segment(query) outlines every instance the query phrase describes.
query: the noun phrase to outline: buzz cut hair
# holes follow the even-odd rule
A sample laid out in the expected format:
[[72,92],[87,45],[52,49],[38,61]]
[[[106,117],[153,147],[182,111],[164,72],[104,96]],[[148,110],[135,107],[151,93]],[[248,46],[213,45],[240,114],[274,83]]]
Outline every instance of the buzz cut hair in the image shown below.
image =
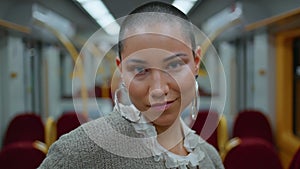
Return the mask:
[[[179,23],[184,37],[187,38],[186,40],[190,41],[193,55],[195,55],[194,51],[196,46],[193,25],[188,17],[181,11],[175,7],[170,4],[157,1],[153,1],[155,2],[150,2],[143,5],[130,12],[128,16],[124,20],[121,25],[119,34],[118,47],[118,52],[120,60],[122,60],[121,54],[124,48],[125,35],[129,30],[136,29],[140,26],[150,26],[156,23],[166,23],[170,24]],[[175,17],[169,17],[173,15]]]

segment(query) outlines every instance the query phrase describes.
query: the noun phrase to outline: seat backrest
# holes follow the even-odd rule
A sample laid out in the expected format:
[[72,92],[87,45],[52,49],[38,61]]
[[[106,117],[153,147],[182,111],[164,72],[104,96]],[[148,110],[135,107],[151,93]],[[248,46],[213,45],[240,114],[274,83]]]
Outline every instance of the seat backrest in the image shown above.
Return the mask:
[[33,113],[26,113],[24,114],[20,114],[14,117],[9,124],[4,138],[3,145],[5,146],[9,144],[14,142],[25,141],[32,141],[38,140],[44,142],[44,125],[42,121],[41,117]]
[[[95,97],[107,98],[111,98],[112,100],[112,96],[111,89],[110,87],[100,86],[95,86],[94,90],[95,94]],[[93,96],[93,94],[90,95]]]
[[66,112],[62,114],[57,121],[57,138],[58,138],[62,135],[67,133],[78,127],[83,123],[87,122],[88,121],[86,117],[84,117],[84,115],[80,113],[70,112]]
[[223,162],[226,169],[283,169],[283,168],[277,153],[275,150],[273,145],[269,142],[263,139],[257,138],[246,138],[242,139],[239,139],[239,143],[232,147],[231,148],[226,154]]
[[8,145],[3,148],[0,153],[0,168],[7,169],[21,169],[19,168],[26,169],[33,169],[38,167],[42,162],[46,156],[46,154],[42,151],[38,149],[34,146],[34,142],[16,142]]
[[218,150],[219,150],[218,141],[218,132],[217,128],[219,123],[219,114],[215,112],[207,110],[202,110],[204,111],[199,111],[196,119],[193,125],[192,124],[192,129],[196,131],[196,133],[202,137],[205,140],[212,145]]
[[289,167],[289,169],[300,169],[300,146],[294,155]]
[[258,137],[266,140],[273,144],[274,144],[272,130],[269,121],[265,115],[261,112],[256,110],[245,110],[240,112],[237,116],[233,125],[233,137],[237,137],[241,138],[248,137]]

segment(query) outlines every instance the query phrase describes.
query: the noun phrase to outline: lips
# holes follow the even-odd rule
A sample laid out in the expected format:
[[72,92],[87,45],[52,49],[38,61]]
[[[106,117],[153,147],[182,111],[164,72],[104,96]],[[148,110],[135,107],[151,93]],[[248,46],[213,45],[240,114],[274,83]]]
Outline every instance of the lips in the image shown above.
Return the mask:
[[176,99],[174,100],[161,103],[158,103],[152,104],[148,107],[152,107],[150,108],[152,109],[160,111],[163,111],[169,108],[171,105]]

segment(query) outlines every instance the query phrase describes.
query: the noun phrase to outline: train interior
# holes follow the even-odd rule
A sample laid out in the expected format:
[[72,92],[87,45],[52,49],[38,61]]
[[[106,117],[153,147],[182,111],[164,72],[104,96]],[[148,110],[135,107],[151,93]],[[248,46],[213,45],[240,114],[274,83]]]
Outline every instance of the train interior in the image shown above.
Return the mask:
[[[59,136],[70,131],[84,122],[98,118],[112,112],[114,105],[114,92],[119,86],[119,74],[114,60],[118,55],[116,46],[118,39],[118,33],[123,17],[135,8],[149,0],[133,0],[129,1],[105,0],[9,0],[0,0],[0,144],[1,152],[19,135],[34,136],[39,127],[28,119],[25,126],[10,127],[17,117],[28,114],[34,115],[42,124],[41,136],[37,136],[34,145],[46,153],[49,147]],[[165,0],[165,2],[173,4],[186,13],[198,30],[196,31],[197,43],[202,49],[203,59],[197,80],[199,85],[199,109],[198,118],[213,117],[209,114],[217,113],[217,124],[208,136],[202,136],[214,145],[222,157],[225,167],[230,169],[230,165],[237,160],[246,165],[240,155],[233,154],[232,149],[243,143],[248,144],[243,139],[247,134],[252,132],[253,138],[267,139],[279,161],[278,165],[285,169],[291,169],[294,164],[300,166],[300,158],[295,162],[300,143],[300,2],[295,0],[238,0]],[[259,155],[255,152],[248,152],[248,163],[268,163],[269,158],[255,159]],[[63,116],[76,113],[77,124],[72,124],[71,116],[63,122]],[[197,132],[206,127],[196,121],[193,127]],[[192,123],[188,113],[183,112],[182,116],[187,123]],[[218,131],[216,141],[211,138],[214,131]],[[70,124],[60,130],[58,129],[66,123]],[[207,113],[204,117],[200,115]]]

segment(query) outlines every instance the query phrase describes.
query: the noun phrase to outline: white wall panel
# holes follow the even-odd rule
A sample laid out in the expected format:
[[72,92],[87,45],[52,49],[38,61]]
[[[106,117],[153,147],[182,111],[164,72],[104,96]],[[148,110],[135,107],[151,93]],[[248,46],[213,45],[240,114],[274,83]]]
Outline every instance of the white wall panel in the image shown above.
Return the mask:
[[61,97],[60,82],[60,59],[59,50],[57,47],[53,46],[44,46],[42,50],[43,62],[42,61],[43,67],[43,71],[42,75],[43,83],[43,104],[44,112],[49,116],[57,117],[61,113],[60,104]]
[[254,101],[253,99],[254,104],[254,108],[256,108],[263,111],[268,117],[271,121],[271,122],[274,126],[275,120],[274,103],[272,102],[273,98],[272,93],[274,94],[275,90],[275,84],[272,80],[274,76],[274,66],[270,65],[276,63],[274,61],[275,57],[271,56],[269,50],[270,52],[270,46],[269,42],[268,35],[267,33],[261,33],[254,36]]
[[1,102],[2,100],[1,109],[1,136],[3,136],[7,126],[11,119],[17,114],[26,111],[25,107],[24,96],[25,91],[24,84],[24,66],[23,68],[24,48],[23,43],[21,38],[13,37],[5,37],[1,39],[0,51],[1,63],[1,93]]

